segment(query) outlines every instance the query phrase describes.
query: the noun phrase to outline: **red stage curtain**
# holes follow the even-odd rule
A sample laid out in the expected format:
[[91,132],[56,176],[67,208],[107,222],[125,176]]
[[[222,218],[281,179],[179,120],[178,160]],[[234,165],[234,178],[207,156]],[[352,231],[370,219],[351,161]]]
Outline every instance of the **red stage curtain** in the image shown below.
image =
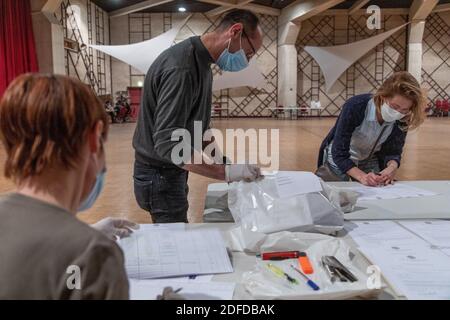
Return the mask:
[[32,25],[31,10],[29,0],[0,0],[0,97],[11,81],[19,75],[25,73],[38,71],[38,65]]

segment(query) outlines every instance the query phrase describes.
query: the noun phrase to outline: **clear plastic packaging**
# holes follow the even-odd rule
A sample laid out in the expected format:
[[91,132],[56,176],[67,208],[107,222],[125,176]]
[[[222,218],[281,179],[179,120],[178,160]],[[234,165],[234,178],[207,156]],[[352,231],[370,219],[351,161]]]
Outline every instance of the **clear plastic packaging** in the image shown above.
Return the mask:
[[[373,296],[380,293],[379,289],[371,289],[367,284],[368,277],[362,258],[358,252],[353,253],[343,240],[324,235],[307,233],[280,232],[267,235],[259,245],[253,248],[260,252],[267,252],[296,250],[306,252],[314,270],[308,277],[318,285],[320,289],[316,292],[309,287],[304,279],[291,268],[291,264],[300,269],[297,259],[292,259],[280,261],[263,261],[256,258],[255,270],[244,273],[241,282],[248,294],[255,299],[345,299],[363,296]],[[320,261],[322,257],[327,255],[335,257],[358,278],[356,282],[332,282]],[[284,278],[275,276],[267,267],[268,262],[274,264],[299,282],[296,284],[292,284]]]
[[326,233],[330,233],[338,231],[342,229],[344,221],[339,199],[333,202],[340,195],[335,190],[328,186],[321,193],[313,193],[286,198],[279,198],[274,176],[267,176],[263,179],[252,183],[241,182],[232,184],[228,193],[228,206],[236,223],[240,225],[243,229],[255,232],[269,233],[288,230],[291,231],[317,231]]

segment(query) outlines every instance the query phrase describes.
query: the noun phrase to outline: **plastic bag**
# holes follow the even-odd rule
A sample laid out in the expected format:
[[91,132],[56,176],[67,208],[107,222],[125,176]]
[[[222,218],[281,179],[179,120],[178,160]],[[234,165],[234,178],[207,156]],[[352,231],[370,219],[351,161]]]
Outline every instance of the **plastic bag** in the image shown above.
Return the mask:
[[[260,243],[252,248],[259,252],[266,252],[296,250],[306,252],[314,270],[313,274],[307,276],[321,288],[316,292],[307,285],[305,280],[290,267],[291,264],[298,268],[298,263],[296,259],[292,259],[280,261],[263,261],[258,259],[254,270],[244,273],[241,282],[247,292],[255,299],[346,299],[361,296],[368,296],[378,294],[379,290],[370,289],[367,284],[368,276],[365,271],[365,263],[360,253],[354,254],[343,240],[324,235],[308,233],[279,232],[265,236]],[[321,265],[321,258],[327,255],[334,256],[358,278],[357,282],[332,282],[325,270]],[[275,264],[298,281],[298,284],[292,284],[285,279],[275,276],[267,267],[268,262]]]
[[335,205],[329,200],[331,193],[313,193],[286,198],[279,198],[274,176],[267,176],[263,179],[252,183],[241,182],[232,184],[228,193],[228,206],[235,221],[244,229],[256,232],[269,233],[288,230],[291,231],[317,231],[326,233],[330,233],[338,231],[342,229],[344,220],[342,211],[339,206]]
[[344,213],[349,213],[353,211],[357,202],[359,195],[358,193],[351,190],[345,189],[340,189],[332,186],[328,184],[323,181],[321,181],[323,192],[322,192],[327,198],[335,207],[340,209]]

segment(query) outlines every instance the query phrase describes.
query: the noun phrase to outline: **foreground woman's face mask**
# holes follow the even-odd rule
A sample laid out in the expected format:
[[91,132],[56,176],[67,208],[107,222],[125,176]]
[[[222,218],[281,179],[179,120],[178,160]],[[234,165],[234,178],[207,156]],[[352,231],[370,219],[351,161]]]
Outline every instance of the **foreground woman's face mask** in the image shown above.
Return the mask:
[[98,161],[96,166],[102,168],[100,172],[97,173],[94,185],[93,185],[91,190],[88,195],[81,203],[78,208],[78,212],[89,210],[95,203],[101,193],[103,189],[106,172],[106,165],[104,161],[105,152],[104,149],[104,142],[100,137],[100,147],[101,153],[97,161]]
[[102,170],[99,174],[97,174],[95,183],[91,191],[86,199],[81,203],[79,207],[78,212],[80,212],[88,210],[93,206],[100,194],[102,190],[104,185],[104,181],[106,173],[106,170]]

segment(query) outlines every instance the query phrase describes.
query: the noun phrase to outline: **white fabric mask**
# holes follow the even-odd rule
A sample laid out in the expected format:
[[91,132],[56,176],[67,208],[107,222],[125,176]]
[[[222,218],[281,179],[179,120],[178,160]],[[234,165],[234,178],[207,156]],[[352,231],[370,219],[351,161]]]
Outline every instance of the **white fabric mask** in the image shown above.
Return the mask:
[[383,120],[387,122],[393,122],[398,121],[404,118],[406,116],[405,115],[392,108],[386,103],[384,103],[381,108],[381,112]]

